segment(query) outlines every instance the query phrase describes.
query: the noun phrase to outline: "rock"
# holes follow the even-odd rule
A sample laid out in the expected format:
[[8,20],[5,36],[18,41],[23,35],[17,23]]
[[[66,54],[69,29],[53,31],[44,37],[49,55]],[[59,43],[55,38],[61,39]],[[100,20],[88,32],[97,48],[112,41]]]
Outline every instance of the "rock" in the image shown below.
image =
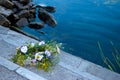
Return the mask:
[[[53,16],[47,12],[53,12],[57,11],[55,9],[55,7],[50,6],[46,6],[40,5],[34,6],[35,4],[34,5],[31,1],[30,3],[31,0],[0,0],[0,25],[11,26],[9,25],[13,26],[12,25],[16,26],[14,25],[21,26],[25,26],[29,24],[29,26],[30,28],[39,29],[43,28],[45,24],[49,24],[48,25],[53,27],[56,26],[57,23],[56,22]],[[35,21],[36,15],[37,14],[38,14],[39,19],[40,19],[44,22],[40,23],[36,22],[30,23],[31,21]],[[36,14],[36,8],[40,9],[38,11]]]
[[23,6],[23,9],[28,9],[28,10],[32,9],[32,6],[35,5],[31,2],[29,3],[28,4]]
[[1,14],[7,17],[8,16],[12,14],[14,12],[12,10],[4,8],[5,7],[0,6],[0,14]]
[[28,19],[29,21],[33,21],[34,20],[35,22],[36,14],[36,9],[32,9],[28,12],[30,12],[30,15]]
[[15,6],[18,10],[28,9],[28,7],[24,7],[22,3],[21,5],[21,3],[17,1],[13,1],[13,2]]
[[41,20],[45,23],[48,24],[48,25],[53,27],[56,26],[57,23],[53,16],[45,11],[44,9],[40,8],[38,11],[38,16],[40,19]]
[[19,17],[15,14],[12,14],[6,18],[11,22],[11,25],[15,25],[15,24],[19,19]]
[[32,9],[30,10],[29,10],[31,14],[36,14],[36,9]]
[[1,5],[9,9],[11,9],[15,6],[14,5],[11,1],[7,0],[0,0],[0,5]]
[[47,11],[47,12],[51,12],[52,13],[56,11],[55,7],[51,6],[47,6],[41,5],[40,4],[35,7],[41,8]]
[[16,24],[17,26],[21,27],[25,26],[29,24],[26,18],[22,18],[19,20],[18,21]]
[[41,7],[47,11],[52,13],[56,11],[55,7],[49,6],[45,6],[47,7]]
[[4,26],[9,27],[11,23],[9,21],[6,17],[0,14],[0,25]]
[[16,8],[14,8],[12,9],[13,13],[18,13],[18,9]]
[[32,14],[31,13],[28,19],[29,22],[31,22],[35,21],[36,15]]
[[23,10],[18,13],[19,18],[28,18],[30,15],[30,11],[26,10]]
[[39,23],[41,22],[33,22],[29,24],[29,27],[35,29],[39,29],[43,28],[45,24],[43,22]]
[[21,3],[25,5],[29,3],[31,1],[29,0],[19,0],[20,2]]

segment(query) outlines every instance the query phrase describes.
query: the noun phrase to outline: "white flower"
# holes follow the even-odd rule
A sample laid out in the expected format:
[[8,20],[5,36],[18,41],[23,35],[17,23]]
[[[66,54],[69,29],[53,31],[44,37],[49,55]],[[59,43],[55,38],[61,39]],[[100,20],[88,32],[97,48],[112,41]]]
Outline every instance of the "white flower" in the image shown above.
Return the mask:
[[35,43],[32,43],[30,44],[32,48],[33,47],[35,46]]
[[39,42],[38,46],[39,45],[44,45],[45,43],[46,42],[43,41]]
[[50,51],[46,50],[45,53],[48,57],[52,55],[51,54]]
[[27,54],[28,48],[27,46],[26,46],[22,46],[20,49],[21,52],[25,54],[26,52]]
[[60,50],[57,44],[56,46],[57,52],[60,53]]
[[43,52],[39,52],[35,54],[35,59],[39,61],[41,61],[42,60],[44,56],[43,55],[42,56]]

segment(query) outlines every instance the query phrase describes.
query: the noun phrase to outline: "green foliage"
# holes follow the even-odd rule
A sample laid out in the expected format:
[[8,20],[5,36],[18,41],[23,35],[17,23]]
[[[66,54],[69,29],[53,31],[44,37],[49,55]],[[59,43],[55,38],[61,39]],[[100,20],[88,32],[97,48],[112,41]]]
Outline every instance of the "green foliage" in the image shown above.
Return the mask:
[[[110,53],[112,53],[113,56],[113,59],[114,59],[115,63],[111,61],[108,57],[105,57],[104,53],[103,52],[101,45],[100,45],[100,42],[98,42],[98,46],[100,50],[100,54],[101,54],[101,56],[104,63],[106,64],[106,65],[111,71],[118,72],[118,70],[117,67],[119,68],[120,71],[120,54],[114,45],[114,46],[113,43],[111,42],[112,47],[113,45],[114,51]],[[116,67],[116,66],[118,66]]]

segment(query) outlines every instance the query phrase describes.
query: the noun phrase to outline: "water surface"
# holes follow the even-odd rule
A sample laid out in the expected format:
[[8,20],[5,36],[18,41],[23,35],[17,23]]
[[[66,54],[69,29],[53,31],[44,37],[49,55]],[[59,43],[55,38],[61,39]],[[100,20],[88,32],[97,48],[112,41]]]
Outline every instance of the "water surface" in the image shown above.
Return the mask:
[[[120,6],[120,1],[118,0],[34,0],[35,4],[40,4],[38,3],[55,6],[57,10],[56,13],[53,14],[58,23],[58,25],[54,28],[49,27],[51,26],[46,25],[45,28],[44,28],[39,31],[43,31],[47,34],[44,35],[39,33],[33,29],[29,29],[28,27],[24,28],[23,30],[32,34],[44,40],[55,40],[59,42],[63,43],[64,49],[65,51],[70,53],[74,55],[93,62],[97,64],[103,65],[100,54],[98,53],[100,52],[98,48],[97,42],[100,41],[102,47],[105,55],[106,56],[112,59],[113,59],[111,55],[112,51],[113,51],[113,47],[110,43],[111,40],[113,42],[115,47],[119,49],[120,49]],[[36,19],[36,21],[41,21],[38,19]]]

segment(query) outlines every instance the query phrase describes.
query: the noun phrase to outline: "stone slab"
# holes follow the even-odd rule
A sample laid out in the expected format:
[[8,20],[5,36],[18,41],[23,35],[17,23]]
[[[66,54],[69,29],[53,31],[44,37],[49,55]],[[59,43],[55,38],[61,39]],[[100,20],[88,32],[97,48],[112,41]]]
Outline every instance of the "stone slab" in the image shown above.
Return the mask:
[[[107,69],[97,65],[93,64],[92,65],[88,67],[87,72],[91,74],[99,77],[105,80],[120,80],[120,74],[118,74]],[[109,78],[108,76],[109,74]]]
[[12,10],[8,9],[3,8],[5,7],[0,6],[0,14],[2,14],[6,16],[8,16],[12,14],[13,13]]
[[21,67],[22,68],[17,69],[16,72],[20,75],[25,77],[26,78],[30,80],[48,80],[44,78],[39,76],[39,75],[36,74],[26,69]]
[[9,30],[9,28],[6,28],[0,25],[0,39],[3,39],[7,37],[7,34]]
[[15,64],[10,61],[9,61],[6,59],[2,57],[0,57],[0,65],[1,65],[9,69],[10,70],[17,70],[15,69],[19,68],[19,66]]
[[[60,65],[67,69],[68,69],[78,74],[88,78],[92,80],[96,79],[97,80],[114,80],[112,79],[116,80],[120,80],[120,74],[114,72],[100,66],[85,60],[71,55],[63,51],[61,51],[61,60],[62,59],[59,64]],[[108,74],[112,76],[107,76]],[[64,57],[63,59],[62,57],[63,55]]]
[[5,58],[9,59],[13,56],[12,55],[16,53],[16,47],[14,45],[10,44],[3,40],[0,40],[0,56],[4,57]]
[[26,67],[26,68],[35,73],[43,77],[44,77],[49,80],[92,80],[87,78],[89,77],[83,77],[83,76],[76,73],[68,69],[63,67],[63,66],[58,65],[54,68],[55,69],[49,72],[44,72],[43,70],[39,70],[35,67],[28,67],[30,66]]
[[[90,74],[84,71],[78,71],[80,70],[69,65],[67,65],[63,62],[60,62],[59,65],[60,65],[67,69],[71,71],[73,71],[73,72],[78,74],[91,80],[104,80],[96,76]],[[84,68],[84,67],[83,66],[83,68]]]
[[16,72],[9,70],[6,68],[0,65],[0,80],[29,80],[17,74]]
[[27,42],[37,42],[37,41],[31,38],[24,35],[18,33],[14,31],[11,30],[9,31],[8,32],[7,38],[4,38],[5,41],[16,46],[16,47],[19,46],[20,46],[26,43]]

